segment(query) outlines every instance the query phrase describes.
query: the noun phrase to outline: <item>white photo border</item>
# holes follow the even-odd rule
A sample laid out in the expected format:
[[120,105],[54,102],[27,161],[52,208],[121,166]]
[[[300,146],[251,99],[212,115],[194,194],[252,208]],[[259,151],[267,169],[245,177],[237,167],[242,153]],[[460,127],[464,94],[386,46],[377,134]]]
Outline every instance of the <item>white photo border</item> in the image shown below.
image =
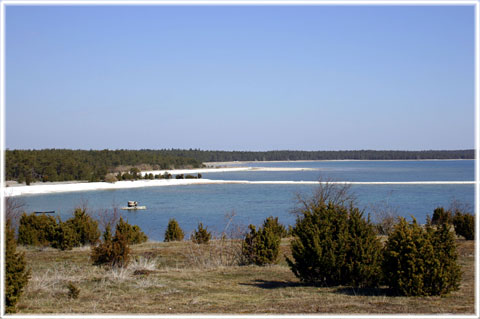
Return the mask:
[[[157,318],[174,318],[178,319],[205,318],[217,319],[226,318],[288,319],[341,318],[440,318],[480,318],[479,256],[480,212],[480,103],[480,4],[479,0],[376,0],[286,0],[176,0],[55,0],[0,0],[0,140],[0,176],[1,180],[0,191],[1,200],[0,205],[0,249],[1,253],[0,270],[0,317],[5,318],[99,318],[117,318],[121,319],[134,318],[150,319]],[[241,315],[233,314],[211,315],[176,315],[172,314],[154,315],[116,315],[112,314],[100,315],[74,315],[60,314],[56,315],[26,314],[5,314],[4,273],[5,260],[4,251],[5,236],[4,232],[5,222],[4,218],[5,158],[5,86],[5,46],[6,6],[19,6],[124,6],[128,5],[137,6],[153,5],[164,6],[254,6],[258,5],[267,6],[369,6],[473,6],[475,11],[475,78],[474,82],[475,90],[475,204],[474,202],[476,227],[475,246],[475,315],[409,315],[405,314],[387,315],[360,315],[356,314],[334,315],[301,315],[287,314]]]

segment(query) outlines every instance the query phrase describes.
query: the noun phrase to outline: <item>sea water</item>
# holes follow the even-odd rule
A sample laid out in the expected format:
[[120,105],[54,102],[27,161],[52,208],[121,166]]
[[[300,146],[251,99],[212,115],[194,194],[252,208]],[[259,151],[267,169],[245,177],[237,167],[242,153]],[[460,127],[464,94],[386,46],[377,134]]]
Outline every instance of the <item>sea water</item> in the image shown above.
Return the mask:
[[[227,232],[244,229],[249,224],[259,225],[267,216],[277,216],[284,225],[294,225],[296,216],[293,212],[298,205],[298,196],[308,199],[314,192],[317,185],[291,184],[204,184],[196,185],[148,187],[142,188],[63,193],[21,196],[27,212],[54,210],[64,220],[72,216],[73,209],[87,202],[90,212],[94,215],[105,210],[112,211],[113,207],[125,206],[128,200],[138,201],[140,205],[146,205],[148,210],[130,211],[120,211],[123,217],[128,219],[129,223],[138,225],[153,240],[162,240],[169,218],[175,218],[188,236],[197,226],[200,221],[215,233],[220,234],[228,225]],[[451,161],[332,161],[310,162],[258,162],[241,164],[246,166],[276,168],[304,168],[309,170],[299,171],[252,171],[213,173],[203,174],[203,178],[230,180],[275,181],[314,181],[319,179],[341,181],[383,182],[462,181],[474,181],[474,160],[453,160]],[[395,210],[399,215],[409,218],[413,217],[423,224],[427,215],[432,215],[434,209],[439,206],[448,207],[452,201],[456,200],[473,208],[474,204],[475,188],[473,184],[460,185],[456,184],[427,185],[423,184],[397,185],[370,185],[352,185],[351,190],[357,199],[357,205],[367,213],[373,213],[376,207],[388,207]]]

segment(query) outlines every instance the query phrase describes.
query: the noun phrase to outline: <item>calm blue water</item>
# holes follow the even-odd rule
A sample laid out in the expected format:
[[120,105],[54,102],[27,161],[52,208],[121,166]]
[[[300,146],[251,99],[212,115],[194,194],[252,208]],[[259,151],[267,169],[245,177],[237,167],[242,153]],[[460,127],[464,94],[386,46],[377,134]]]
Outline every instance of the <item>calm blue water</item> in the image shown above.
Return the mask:
[[324,179],[329,178],[339,181],[360,181],[365,182],[388,181],[474,181],[474,160],[457,160],[455,161],[336,161],[314,162],[251,162],[243,165],[253,167],[286,168],[306,168],[315,170],[301,171],[253,171],[218,173],[211,173],[203,174],[204,178],[214,179],[237,180],[260,180],[293,181],[315,181],[320,178]]
[[[139,225],[152,240],[162,240],[169,218],[176,218],[187,235],[201,222],[215,232],[221,232],[227,223],[225,216],[235,210],[233,224],[244,227],[249,224],[259,224],[269,215],[278,216],[281,222],[287,225],[295,223],[295,217],[291,212],[296,204],[295,195],[299,194],[306,196],[312,194],[316,186],[312,185],[283,185],[211,184],[209,185],[196,185],[98,191],[77,192],[57,194],[23,196],[28,211],[45,210],[54,210],[64,219],[70,218],[74,208],[86,200],[93,214],[99,210],[111,209],[113,205],[124,206],[128,200],[135,200],[147,206],[148,210],[135,212],[121,211],[130,223]],[[404,162],[370,162],[315,162],[251,163],[257,166],[262,165],[272,167],[322,167],[322,178],[333,178],[337,180],[362,181],[428,181],[439,180],[472,181],[474,174],[474,161],[426,161]],[[432,214],[434,208],[449,205],[453,199],[474,206],[474,185],[354,185],[351,190],[356,194],[359,206],[370,212],[372,204],[384,202],[397,209],[399,214],[406,217],[413,216],[420,222],[424,222],[427,214]],[[304,171],[302,172],[241,172],[204,174],[204,178],[259,180],[317,180],[319,171]],[[300,173],[305,175],[300,178],[295,178]]]

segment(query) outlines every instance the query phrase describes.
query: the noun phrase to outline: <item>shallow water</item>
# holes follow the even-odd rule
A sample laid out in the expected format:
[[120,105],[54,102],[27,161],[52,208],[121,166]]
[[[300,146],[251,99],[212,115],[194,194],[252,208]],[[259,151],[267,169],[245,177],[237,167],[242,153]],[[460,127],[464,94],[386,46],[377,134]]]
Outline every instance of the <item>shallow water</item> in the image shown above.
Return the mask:
[[[259,224],[268,216],[278,216],[280,221],[286,225],[295,223],[295,215],[291,213],[296,204],[296,194],[307,196],[311,195],[317,186],[313,185],[289,185],[207,184],[199,185],[156,187],[34,195],[20,197],[26,204],[27,212],[54,210],[64,219],[69,218],[75,206],[81,205],[83,201],[88,201],[88,206],[93,213],[117,206],[124,206],[128,200],[135,200],[147,206],[147,210],[135,211],[120,211],[131,223],[139,225],[152,240],[162,240],[169,219],[175,217],[187,235],[201,222],[215,232],[221,232],[227,223],[225,216],[235,210],[233,223],[244,227],[249,224]],[[474,161],[448,161],[380,162],[369,161],[367,162],[311,162],[257,163],[248,164],[270,167],[298,167],[321,168],[322,177],[346,181],[473,181]],[[353,185],[351,189],[356,195],[360,207],[365,209],[367,213],[372,212],[372,205],[385,204],[395,208],[400,215],[405,217],[414,216],[419,222],[424,223],[427,214],[432,214],[434,208],[441,206],[448,206],[454,198],[473,207],[474,201],[474,185]],[[257,180],[317,180],[319,171],[272,172],[233,172],[204,174],[205,178]]]

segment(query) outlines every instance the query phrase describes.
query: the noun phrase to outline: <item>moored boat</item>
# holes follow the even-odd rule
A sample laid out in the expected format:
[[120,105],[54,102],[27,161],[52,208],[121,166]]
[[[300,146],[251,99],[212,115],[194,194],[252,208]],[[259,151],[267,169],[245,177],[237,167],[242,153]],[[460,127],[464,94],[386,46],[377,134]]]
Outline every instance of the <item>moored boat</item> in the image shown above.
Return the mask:
[[125,207],[121,207],[122,210],[145,210],[146,208],[146,206],[138,206],[138,202],[136,201],[128,201],[127,205],[129,206]]

